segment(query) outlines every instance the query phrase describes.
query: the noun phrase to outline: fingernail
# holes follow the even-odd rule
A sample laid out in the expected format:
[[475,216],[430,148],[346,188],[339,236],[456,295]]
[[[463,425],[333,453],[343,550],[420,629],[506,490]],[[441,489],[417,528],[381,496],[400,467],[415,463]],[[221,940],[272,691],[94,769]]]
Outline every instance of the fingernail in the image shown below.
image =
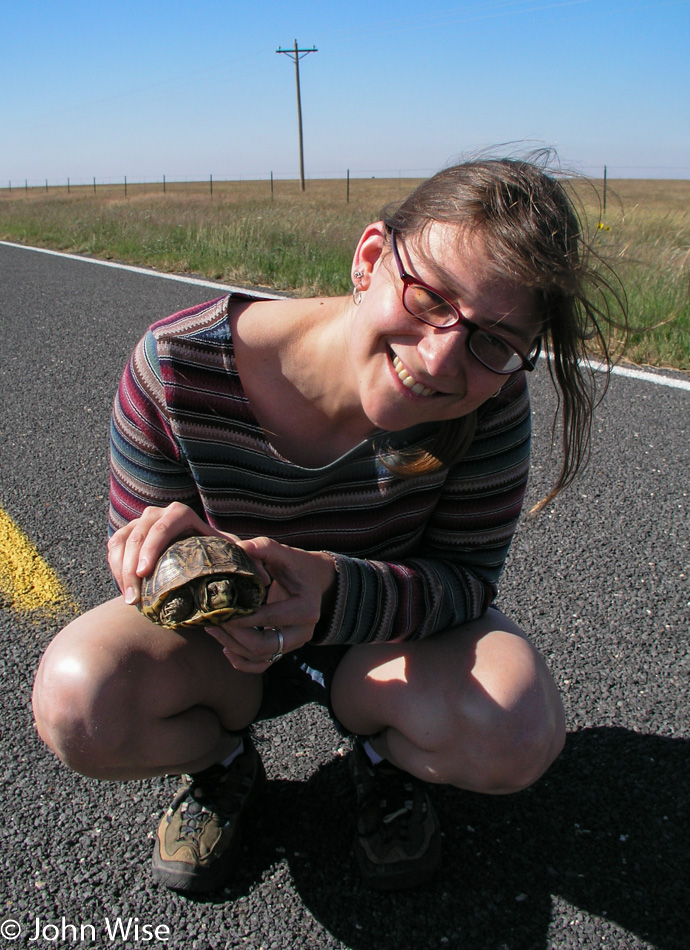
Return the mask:
[[137,597],[135,589],[132,587],[127,587],[125,593],[125,602],[130,605],[136,604]]
[[149,564],[148,558],[144,557],[139,560],[137,567],[137,573],[143,573],[147,571]]

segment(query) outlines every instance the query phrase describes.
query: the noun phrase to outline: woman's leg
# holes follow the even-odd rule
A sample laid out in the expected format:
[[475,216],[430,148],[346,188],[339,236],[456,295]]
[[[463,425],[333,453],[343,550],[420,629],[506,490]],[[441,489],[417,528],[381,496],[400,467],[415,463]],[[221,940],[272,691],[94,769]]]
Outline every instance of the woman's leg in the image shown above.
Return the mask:
[[203,630],[172,631],[156,626],[119,597],[96,608],[74,620],[51,642],[42,660],[35,681],[33,699],[34,713],[40,736],[68,766],[88,776],[104,779],[126,780],[170,773],[197,772],[227,756],[238,741],[233,732],[249,725],[258,710],[262,694],[261,676],[236,672],[224,656],[218,643]]
[[516,625],[494,609],[489,611],[482,619],[415,643],[364,645],[349,650],[336,671],[332,694],[334,712],[346,728],[358,734],[371,736],[374,749],[398,767],[425,781],[451,784],[468,790],[498,794],[517,791],[528,786],[541,776],[561,751],[565,737],[564,716],[558,690],[543,660]]

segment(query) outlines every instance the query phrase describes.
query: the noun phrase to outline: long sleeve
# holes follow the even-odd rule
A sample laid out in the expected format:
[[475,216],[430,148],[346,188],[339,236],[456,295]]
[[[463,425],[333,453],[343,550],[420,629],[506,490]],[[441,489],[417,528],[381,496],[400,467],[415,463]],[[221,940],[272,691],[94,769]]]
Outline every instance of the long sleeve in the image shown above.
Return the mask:
[[150,330],[137,346],[124,372],[115,398],[111,420],[110,478],[110,504],[109,529],[111,533],[140,515],[147,505],[164,507],[174,501],[184,502],[201,514],[202,510],[195,482],[173,433],[167,414],[155,339]]

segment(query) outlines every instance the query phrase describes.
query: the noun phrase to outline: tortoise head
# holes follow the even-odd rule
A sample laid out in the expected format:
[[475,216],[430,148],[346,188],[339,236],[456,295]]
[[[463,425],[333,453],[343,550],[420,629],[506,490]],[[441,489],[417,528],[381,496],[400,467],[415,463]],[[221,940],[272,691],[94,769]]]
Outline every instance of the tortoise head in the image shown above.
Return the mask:
[[204,578],[199,587],[199,609],[204,613],[230,608],[236,605],[237,599],[236,585],[232,576],[226,577]]

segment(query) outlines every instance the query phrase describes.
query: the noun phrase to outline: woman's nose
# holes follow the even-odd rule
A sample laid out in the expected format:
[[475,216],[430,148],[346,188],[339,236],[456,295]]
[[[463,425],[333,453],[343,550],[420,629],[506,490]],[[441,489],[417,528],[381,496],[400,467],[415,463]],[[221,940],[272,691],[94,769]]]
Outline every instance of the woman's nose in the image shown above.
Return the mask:
[[467,329],[460,324],[449,328],[441,328],[429,327],[429,332],[425,334],[418,347],[428,373],[435,378],[456,378],[462,370],[464,359],[467,352]]

